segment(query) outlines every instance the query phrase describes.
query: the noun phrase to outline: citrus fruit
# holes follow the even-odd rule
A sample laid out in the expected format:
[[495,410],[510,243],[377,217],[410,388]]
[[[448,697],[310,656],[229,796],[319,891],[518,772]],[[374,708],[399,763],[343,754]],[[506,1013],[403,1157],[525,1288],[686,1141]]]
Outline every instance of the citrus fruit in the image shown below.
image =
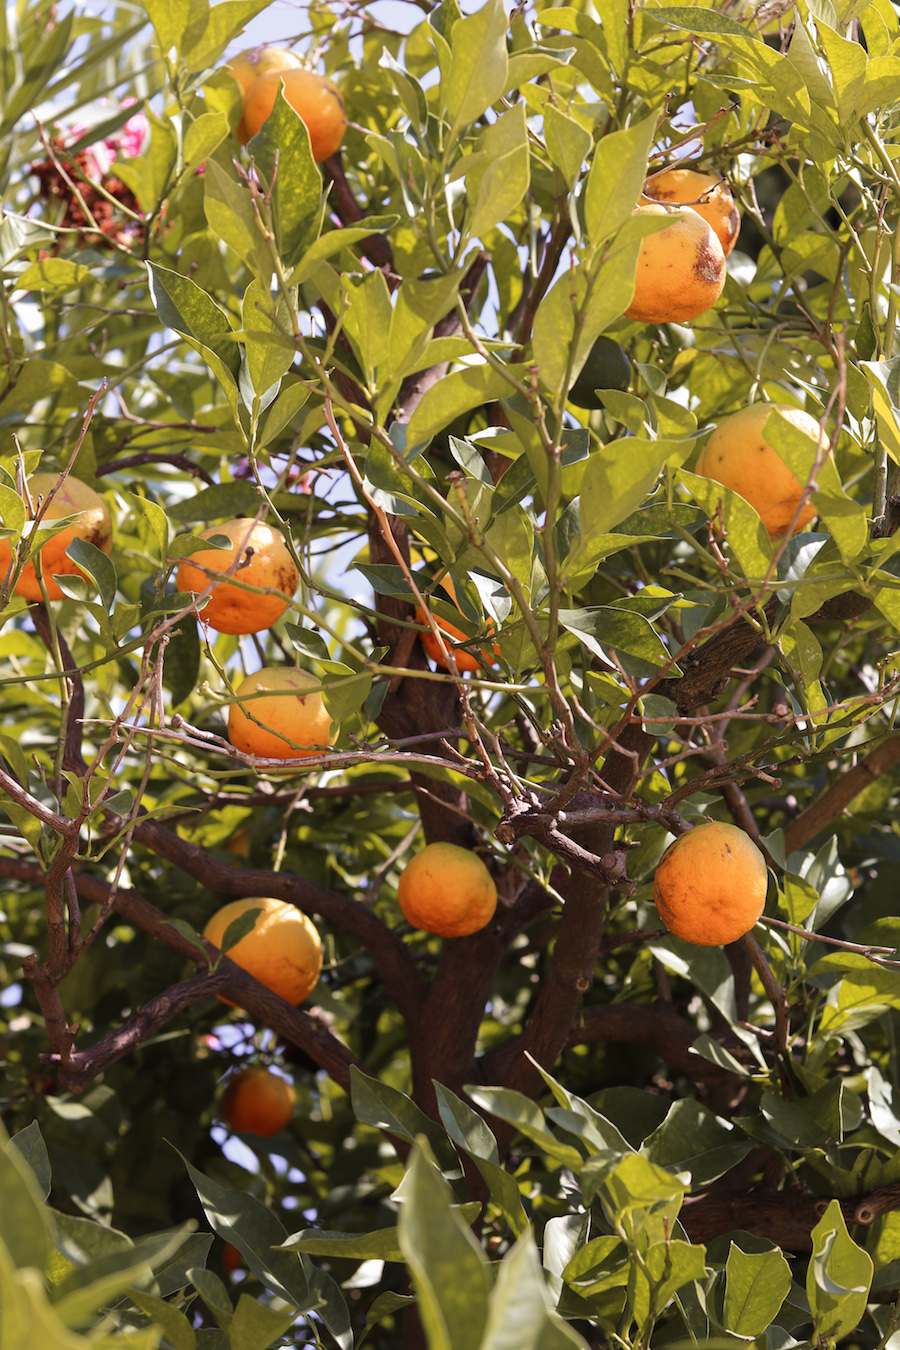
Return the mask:
[[275,898],[255,897],[231,902],[219,909],[206,924],[203,937],[218,947],[230,925],[250,910],[261,909],[251,931],[226,952],[228,957],[287,1002],[298,1005],[310,994],[317,984],[322,969],[322,948],[319,934],[310,919],[293,905]]
[[400,877],[397,898],[406,919],[412,926],[443,937],[463,937],[478,931],[489,923],[495,912],[497,897],[495,884],[486,866],[474,852],[450,843],[434,843],[427,846],[408,863]]
[[[72,518],[69,524],[40,546],[37,554],[48,598],[54,600],[64,598],[64,593],[53,578],[58,575],[69,576],[85,576],[84,572],[67,555],[67,550],[76,538],[85,540],[107,554],[112,550],[112,530],[109,511],[102,497],[79,479],[69,475],[55,493],[46,511],[41,517],[40,529],[47,523],[67,517]],[[33,557],[22,568],[14,588],[15,593],[31,601],[41,601],[43,597]],[[27,482],[36,515],[40,512],[41,503],[56,486],[60,475],[50,472],[37,472]],[[8,538],[0,538],[0,580],[5,574],[12,558],[12,541]]]
[[[471,673],[481,670],[484,665],[494,664],[494,659],[500,652],[495,644],[492,652],[482,648],[476,653],[471,650],[462,649],[458,644],[469,642],[469,635],[450,621],[435,615],[435,621],[442,634],[449,640],[444,644],[452,650],[459,673]],[[430,627],[420,637],[426,654],[436,664],[451,669],[442,652],[435,635]],[[455,585],[448,573],[440,579],[440,586],[455,606],[459,609]],[[416,623],[428,625],[428,617],[424,609],[416,608]]]
[[[240,517],[202,531],[203,538],[224,537],[230,541],[230,547],[201,549],[183,560],[178,569],[175,585],[180,592],[203,593],[215,580],[215,576],[230,573],[228,577],[214,585],[211,596],[199,614],[200,620],[215,631],[230,634],[255,633],[271,627],[284,612],[299,580],[299,573],[281,534],[266,524]],[[229,577],[256,590],[246,590],[232,582]]]
[[[791,526],[803,496],[803,485],[765,437],[766,420],[776,412],[823,447],[827,440],[817,421],[804,410],[766,403],[755,403],[724,419],[711,434],[696,464],[696,472],[719,482],[741,496],[755,508],[766,528],[773,537],[783,536]],[[808,525],[816,516],[815,508],[808,500],[797,516],[793,529],[794,533]]]
[[265,667],[245,678],[237,691],[238,701],[231,704],[228,721],[228,738],[240,751],[263,758],[291,759],[317,753],[328,745],[331,734],[331,720],[318,687],[319,681],[309,673],[290,667]]
[[644,183],[644,195],[656,201],[671,204],[687,204],[709,224],[716,234],[726,256],[730,254],[736,243],[740,229],[740,217],[730,187],[720,176],[684,168],[669,168],[652,175]]
[[601,336],[596,340],[568,394],[569,401],[582,409],[599,409],[604,405],[595,391],[600,390],[627,390],[631,381],[632,367],[628,356],[617,342],[605,336]]
[[264,1068],[248,1068],[237,1073],[230,1081],[222,1098],[221,1113],[223,1119],[232,1131],[269,1137],[281,1131],[291,1119],[295,1102],[294,1090],[286,1080]]
[[340,93],[333,81],[306,69],[289,69],[261,75],[250,84],[245,96],[242,124],[238,134],[244,140],[252,139],[259,131],[274,108],[279,89],[283,87],[285,99],[306,124],[314,159],[319,163],[335,153],[340,146],[347,128],[347,119]]
[[689,207],[651,203],[636,207],[633,214],[638,218],[662,214],[669,217],[671,224],[644,238],[640,245],[633,300],[626,312],[628,317],[650,323],[683,322],[695,318],[713,306],[721,294],[726,278],[725,256],[718,238],[707,222]]
[[711,821],[699,825],[677,838],[664,854],[657,867],[654,880],[654,898],[660,917],[668,930],[686,941],[703,946],[720,946],[733,942],[751,930],[763,912],[768,882],[766,862],[760,850],[746,832],[729,823]]

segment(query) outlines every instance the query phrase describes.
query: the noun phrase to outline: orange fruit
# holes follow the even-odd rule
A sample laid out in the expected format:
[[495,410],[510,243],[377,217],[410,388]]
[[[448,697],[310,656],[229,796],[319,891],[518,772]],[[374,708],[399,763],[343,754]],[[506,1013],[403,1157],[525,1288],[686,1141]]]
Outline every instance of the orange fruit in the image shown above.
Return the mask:
[[478,931],[489,923],[496,909],[497,893],[493,878],[482,860],[473,851],[448,843],[435,843],[427,846],[408,863],[400,877],[397,898],[406,919],[412,926],[443,937],[463,937]]
[[223,1245],[222,1258],[222,1264],[227,1273],[232,1274],[243,1266],[243,1259],[238,1249],[231,1244],[227,1243]]
[[246,677],[237,691],[239,701],[231,704],[228,721],[228,737],[232,744],[243,752],[264,758],[291,759],[315,754],[328,745],[331,734],[331,720],[318,687],[319,681],[309,673],[290,667],[266,667]]
[[[500,652],[495,643],[492,652],[482,648],[477,653],[459,648],[458,644],[467,642],[469,638],[465,632],[448,620],[434,616],[441,633],[452,640],[445,645],[452,648],[458,670],[462,673],[469,673],[481,670],[484,665],[495,664],[495,658]],[[425,653],[434,663],[450,669],[449,663],[441,652],[437,639],[429,627],[426,632],[419,634]],[[439,585],[459,609],[455,587],[452,579],[448,574],[440,578]],[[428,617],[424,609],[417,607],[416,622],[423,625],[428,625]]]
[[675,840],[665,852],[656,870],[654,881],[654,898],[660,917],[668,930],[686,941],[703,946],[720,946],[733,942],[751,930],[763,912],[768,882],[766,861],[758,847],[744,831],[729,823],[711,821],[697,826]]
[[293,1115],[295,1096],[292,1085],[279,1076],[264,1068],[250,1068],[241,1071],[231,1079],[223,1096],[221,1110],[222,1117],[231,1130],[240,1133],[247,1133],[268,1137],[276,1134],[286,1126]]
[[290,1004],[298,1004],[308,997],[317,984],[322,969],[322,948],[319,934],[310,919],[293,905],[275,898],[253,897],[232,902],[219,909],[206,924],[203,937],[218,947],[229,926],[251,909],[261,910],[251,931],[226,952],[229,958]]
[[303,69],[290,69],[262,75],[253,81],[245,95],[242,129],[245,134],[237,133],[242,141],[253,139],[274,109],[279,87],[283,87],[286,100],[307,126],[314,160],[321,162],[336,152],[343,140],[347,127],[347,118],[339,90],[333,82],[311,71]]
[[668,168],[648,177],[644,185],[644,196],[666,204],[687,204],[708,223],[716,234],[727,258],[736,244],[740,228],[740,216],[730,188],[720,176],[684,168]]
[[651,203],[635,207],[634,216],[666,215],[672,220],[670,225],[644,238],[640,245],[633,300],[626,312],[628,317],[650,323],[681,323],[696,317],[714,305],[722,292],[726,278],[725,255],[717,236],[705,220],[689,207]]
[[[769,416],[775,412],[823,446],[826,439],[816,420],[803,410],[765,403],[755,403],[724,419],[711,434],[696,464],[696,472],[721,483],[741,496],[755,508],[766,528],[773,537],[783,536],[790,526],[803,494],[803,485],[766,439],[764,429]],[[793,532],[802,529],[816,517],[815,507],[808,501],[797,518]]]
[[[242,109],[252,84],[261,76],[290,69],[302,69],[302,60],[290,49],[260,45],[241,52],[226,64],[226,68],[240,87],[242,98]],[[242,110],[242,117],[236,129],[236,136],[242,144],[251,138],[244,121]]]
[[[102,497],[79,479],[69,475],[56,493],[40,523],[72,517],[71,523],[42,545],[38,551],[44,584],[48,597],[55,600],[64,598],[64,593],[53,578],[57,575],[86,576],[65,553],[75,539],[85,539],[106,554],[111,553],[112,529],[109,511]],[[33,558],[24,565],[14,588],[15,593],[38,603],[43,597]],[[27,481],[36,514],[40,508],[40,503],[58,483],[58,473],[38,472]],[[11,562],[13,542],[8,538],[0,538],[0,580],[4,577]]]
[[225,536],[230,542],[230,548],[201,549],[183,560],[178,569],[175,585],[180,592],[201,593],[209,587],[215,576],[224,574],[240,559],[230,576],[257,591],[244,590],[227,578],[215,585],[209,599],[199,614],[201,621],[217,632],[232,634],[255,633],[271,627],[285,611],[298,583],[299,573],[281,534],[266,524],[255,522],[248,518],[238,518],[204,530],[201,537]]

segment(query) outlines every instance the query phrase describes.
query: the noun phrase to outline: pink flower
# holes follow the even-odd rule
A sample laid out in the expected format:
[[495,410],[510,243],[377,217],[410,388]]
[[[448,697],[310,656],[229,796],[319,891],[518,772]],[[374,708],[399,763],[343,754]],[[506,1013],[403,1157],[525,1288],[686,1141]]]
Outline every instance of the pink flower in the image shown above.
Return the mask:
[[137,112],[115,133],[106,139],[105,144],[114,155],[130,158],[139,155],[142,151],[148,137],[149,129],[148,120],[143,112]]

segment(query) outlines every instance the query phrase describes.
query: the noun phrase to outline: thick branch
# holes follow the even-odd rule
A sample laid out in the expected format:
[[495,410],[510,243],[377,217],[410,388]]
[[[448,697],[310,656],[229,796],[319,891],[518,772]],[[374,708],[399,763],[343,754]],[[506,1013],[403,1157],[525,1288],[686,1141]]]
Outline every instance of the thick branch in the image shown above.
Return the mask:
[[900,735],[893,735],[886,740],[851,769],[830,785],[823,794],[790,823],[785,830],[785,853],[789,854],[802,848],[844,812],[851,801],[880,777],[890,772],[900,761]]
[[157,822],[142,819],[135,828],[134,838],[156,854],[168,860],[218,894],[235,898],[265,896],[288,901],[307,913],[319,915],[334,928],[355,937],[372,955],[388,993],[406,1019],[413,1022],[418,1018],[421,993],[415,964],[402,941],[370,910],[348,897],[329,891],[294,873],[237,867],[222,862]]
[[[323,163],[323,169],[331,184],[330,201],[338,218],[343,226],[355,225],[366,216],[357,202],[344,171],[341,151],[339,150]],[[363,255],[377,267],[393,271],[394,263],[392,248],[388,240],[383,235],[373,234],[360,241],[359,248]]]
[[[757,1193],[723,1187],[686,1199],[679,1217],[693,1242],[707,1242],[720,1234],[741,1229],[792,1251],[811,1251],[811,1232],[830,1202],[830,1197],[815,1197],[795,1189],[772,1193],[768,1191]],[[889,1186],[865,1196],[851,1199],[841,1198],[840,1203],[847,1224],[870,1224],[880,1213],[900,1208],[900,1187]]]

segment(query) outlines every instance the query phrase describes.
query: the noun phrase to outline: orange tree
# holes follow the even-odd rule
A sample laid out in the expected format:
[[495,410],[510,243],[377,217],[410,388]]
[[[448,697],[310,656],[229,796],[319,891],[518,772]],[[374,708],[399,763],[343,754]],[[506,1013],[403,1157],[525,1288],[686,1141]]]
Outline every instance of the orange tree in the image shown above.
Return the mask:
[[895,339],[900,278],[900,26],[892,0],[674,5],[636,1],[396,5],[401,31],[353,1],[299,6],[290,54],[255,53],[227,66],[261,0],[152,0],[95,12],[41,0],[8,9],[0,52],[2,127],[0,482],[3,1145],[0,1151],[0,1341],[10,1346],[432,1345],[440,1350],[689,1343],[886,1346],[896,1331],[900,1233],[896,732],[900,419]]

